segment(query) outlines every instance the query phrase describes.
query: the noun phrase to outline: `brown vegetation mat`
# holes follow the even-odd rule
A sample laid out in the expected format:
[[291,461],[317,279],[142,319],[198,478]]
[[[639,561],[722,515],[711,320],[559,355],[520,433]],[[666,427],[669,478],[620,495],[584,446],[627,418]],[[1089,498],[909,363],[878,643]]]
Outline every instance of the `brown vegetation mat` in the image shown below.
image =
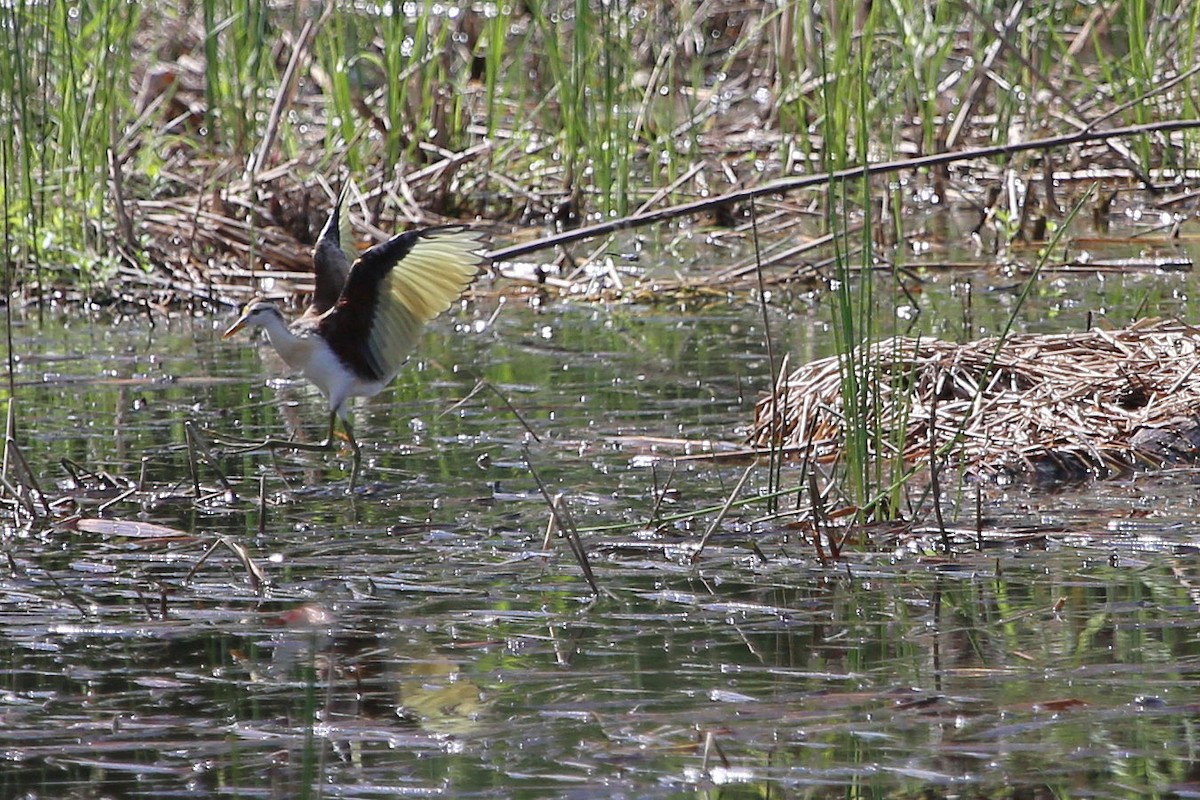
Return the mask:
[[[791,192],[855,177],[893,173],[962,161],[972,165],[987,157],[1101,139],[1106,134],[1087,132],[1004,147],[990,147],[876,164],[827,174],[768,181],[758,186],[565,231],[543,234],[540,228],[515,234],[505,225],[494,225],[491,256],[510,287],[563,290],[578,299],[624,298],[650,302],[677,296],[723,296],[726,291],[807,281],[821,276],[833,235],[807,236],[796,232],[805,217],[782,197]],[[160,303],[200,300],[219,305],[240,305],[258,293],[293,299],[312,290],[311,248],[339,188],[317,177],[295,182],[296,161],[263,172],[252,183],[243,179],[171,197],[130,201],[121,214],[129,231],[126,240],[113,242],[119,258],[117,285],[129,301],[150,293]],[[761,198],[765,209],[755,225],[742,219],[717,236],[731,241],[762,234],[763,248],[721,268],[702,269],[692,276],[641,275],[638,269],[624,279],[610,257],[607,272],[583,269],[610,249],[606,236],[648,225],[705,214],[723,206],[740,207],[754,198]],[[482,158],[489,148],[483,144],[467,154],[449,152],[405,176],[403,198],[378,174],[355,182],[351,206],[353,225],[362,247],[381,240],[401,229],[458,220],[460,216],[421,210],[430,206],[451,212],[437,196],[444,193],[448,175],[457,175],[451,185],[461,190],[467,163]],[[1200,121],[1166,121],[1110,132],[1115,135],[1198,126]],[[1171,249],[1172,267],[1188,269],[1192,261]],[[540,250],[559,253],[553,263],[543,263],[547,256],[529,257]],[[570,256],[567,248],[590,238],[597,238]],[[1155,255],[1151,266],[1164,269],[1164,257]],[[1105,269],[1103,262],[1082,265],[1082,269]],[[1174,196],[1157,201],[1163,206],[1178,202]],[[981,227],[991,207],[979,210]],[[484,180],[486,171],[471,180]]]
[[[931,339],[892,338],[854,355],[860,386],[878,387],[878,397],[862,402],[867,429],[879,435],[875,448],[915,465],[931,462],[931,451],[938,452],[938,462],[983,478],[1072,479],[1113,474],[1136,465],[1195,459],[1200,452],[1200,330],[1178,321],[1149,320],[1118,331],[1094,329],[1084,333],[1012,335],[1000,344],[995,338],[959,344]],[[758,405],[750,443],[763,449],[775,443],[826,463],[841,456],[846,433],[842,373],[849,362],[835,356],[813,361],[780,379],[775,398],[766,396]]]

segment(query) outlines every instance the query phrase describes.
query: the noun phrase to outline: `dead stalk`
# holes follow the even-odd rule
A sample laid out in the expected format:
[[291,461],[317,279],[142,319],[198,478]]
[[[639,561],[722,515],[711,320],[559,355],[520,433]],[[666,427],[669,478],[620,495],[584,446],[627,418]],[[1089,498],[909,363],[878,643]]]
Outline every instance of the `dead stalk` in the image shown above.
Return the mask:
[[824,505],[824,497],[816,481],[815,471],[808,473],[809,493],[812,512],[813,541],[818,561],[823,564],[827,564],[832,560],[837,560],[838,556],[835,540],[830,532],[828,535],[831,552],[829,556],[826,555],[822,541],[826,520]]
[[27,496],[27,492],[23,492],[8,481],[7,477],[0,475],[0,485],[7,493],[11,495],[18,504],[24,507],[31,517],[37,518],[37,509],[32,500]]
[[228,537],[219,534],[208,546],[193,566],[183,578],[180,584],[187,585],[218,548],[223,547],[227,549],[236,556],[246,571],[251,590],[258,594],[261,590],[266,581],[265,574],[252,559],[245,548]]
[[247,574],[251,590],[258,594],[262,591],[267,579],[265,574],[252,558],[246,548],[229,537],[223,535],[218,537],[218,542],[233,553],[241,563]]
[[236,499],[237,495],[234,488],[218,465],[218,461],[213,455],[208,442],[192,422],[188,421],[185,425],[189,454],[189,462],[196,499],[200,498],[200,491],[198,462],[202,459],[212,471],[224,490],[230,498]]
[[287,108],[292,102],[301,60],[306,54],[316,29],[326,20],[334,7],[334,3],[326,3],[321,17],[307,19],[294,45],[290,58],[280,82],[262,141],[248,168],[247,180],[253,183],[259,171],[267,161],[278,134],[280,123]]
[[439,416],[443,416],[456,410],[464,405],[482,389],[487,389],[494,393],[525,430],[535,441],[540,443],[541,439],[517,409],[510,401],[506,395],[485,378],[477,377],[475,386],[461,399],[444,410]]
[[190,421],[185,424],[185,434],[188,453],[188,462],[192,484],[193,496],[198,500],[201,494],[199,477],[198,460],[198,456],[196,444],[196,435],[193,424]]
[[533,465],[527,447],[524,454],[527,467],[548,506],[551,514],[578,563],[589,586],[594,594],[598,596],[603,593],[596,580],[580,535],[561,493],[552,497]]
[[111,507],[124,501],[138,492],[137,487],[130,487],[113,498],[99,505],[96,509],[101,513],[105,512]]
[[181,585],[187,585],[198,571],[221,544],[218,538],[210,543],[197,561],[182,579]]
[[740,493],[751,473],[758,465],[757,459],[748,466],[731,492],[727,497],[724,504],[702,537],[691,559],[692,563],[696,564],[708,542],[727,515],[730,509]]
[[22,481],[39,500],[46,515],[50,516],[51,510],[47,500],[37,480],[35,473],[30,467],[21,449],[14,440],[8,440],[6,449],[10,450],[22,474]]
[[717,741],[715,734],[711,731],[706,731],[705,734],[702,765],[702,772],[707,773],[710,769],[709,765],[711,754],[715,752],[723,767],[728,768],[731,763]]
[[975,503],[976,529],[976,539],[977,549],[982,551],[983,547],[983,528],[982,505],[982,486],[976,482]]
[[658,527],[656,521],[662,505],[667,495],[677,470],[678,462],[673,461],[671,470],[660,492],[658,484],[657,464],[652,464],[652,473],[654,485],[654,492],[655,502],[650,514],[647,527],[654,529]]
[[[5,441],[13,441],[16,437],[15,398],[10,397],[7,406]],[[7,475],[9,461],[7,445],[3,454],[3,460],[0,464],[0,474]]]

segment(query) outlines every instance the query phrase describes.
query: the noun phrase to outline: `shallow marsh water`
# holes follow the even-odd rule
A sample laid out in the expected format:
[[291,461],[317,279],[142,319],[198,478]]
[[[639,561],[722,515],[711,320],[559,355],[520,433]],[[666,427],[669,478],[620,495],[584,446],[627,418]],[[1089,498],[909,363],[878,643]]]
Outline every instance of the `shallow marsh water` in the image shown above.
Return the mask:
[[[283,375],[268,350],[217,338],[224,319],[67,317],[22,321],[16,331],[18,441],[48,495],[90,522],[5,528],[6,565],[0,572],[0,797],[454,797],[1139,796],[1197,790],[1200,638],[1194,470],[1179,469],[1048,491],[992,486],[981,496],[988,547],[943,557],[921,540],[884,529],[838,564],[824,565],[794,532],[752,505],[729,516],[694,567],[689,559],[713,514],[650,529],[650,519],[722,505],[746,465],[702,460],[645,466],[658,438],[737,441],[768,372],[760,309],[747,301],[688,308],[554,305],[540,310],[512,301],[499,309],[485,304],[438,323],[392,389],[356,408],[357,434],[366,447],[362,492],[346,497],[346,454],[214,455],[196,470],[202,498],[194,498],[184,423],[215,433],[322,436],[325,417],[319,396]],[[1160,314],[1189,316],[1195,281],[1189,273],[1043,276],[1027,314],[1033,331],[1081,328],[1090,309],[1127,319],[1144,300]],[[799,300],[771,317],[779,349],[804,359],[829,353],[819,300]],[[550,514],[527,462],[580,526],[603,597],[595,600],[562,539],[544,540]],[[962,320],[961,276],[940,275],[915,297],[927,319]],[[979,334],[996,332],[1015,293],[976,291],[968,324]],[[486,377],[521,415],[521,421],[489,390],[465,401],[478,376]],[[974,526],[973,500],[958,522]],[[746,494],[766,483],[755,473]]]

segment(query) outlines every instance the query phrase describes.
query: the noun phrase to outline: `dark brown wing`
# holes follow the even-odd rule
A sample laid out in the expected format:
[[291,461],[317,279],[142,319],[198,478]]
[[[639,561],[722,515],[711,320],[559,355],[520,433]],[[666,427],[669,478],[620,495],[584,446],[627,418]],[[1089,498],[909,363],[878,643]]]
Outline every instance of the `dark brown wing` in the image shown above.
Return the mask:
[[423,326],[451,306],[479,273],[484,259],[477,251],[481,248],[482,232],[461,226],[447,226],[403,233],[365,251],[354,264],[336,306],[318,321],[320,333],[341,360],[365,378],[390,382],[416,345]]
[[314,248],[313,261],[315,276],[315,287],[309,314],[321,314],[333,307],[341,294],[356,254],[353,237],[349,221],[347,198],[348,182],[342,189]]

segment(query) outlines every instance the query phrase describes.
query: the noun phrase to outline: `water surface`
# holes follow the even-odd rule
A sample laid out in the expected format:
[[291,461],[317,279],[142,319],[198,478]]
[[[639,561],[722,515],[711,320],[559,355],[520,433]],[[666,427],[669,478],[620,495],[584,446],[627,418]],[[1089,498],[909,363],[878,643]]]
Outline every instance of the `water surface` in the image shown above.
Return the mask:
[[[719,523],[697,564],[691,557],[716,513],[662,520],[722,505],[746,470],[746,461],[657,461],[647,456],[683,452],[668,440],[738,442],[769,373],[761,310],[747,299],[696,306],[571,305],[484,301],[438,322],[395,385],[354,412],[365,455],[361,492],[347,496],[348,454],[188,452],[187,424],[208,435],[323,437],[324,403],[263,348],[218,339],[226,318],[72,316],[18,320],[15,437],[54,510],[30,524],[5,501],[0,637],[4,668],[0,702],[0,794],[6,797],[682,797],[847,796],[1139,796],[1191,791],[1196,785],[1197,595],[1194,508],[1197,473],[1183,468],[1064,488],[989,487],[979,495],[983,548],[972,547],[975,494],[947,499],[963,538],[950,556],[919,532],[879,528],[835,563],[823,562],[799,530],[752,504]],[[1195,288],[1188,272],[1043,276],[1019,328],[1056,331],[1084,325],[1089,309],[1117,320],[1149,302],[1162,314],[1187,314]],[[1014,295],[988,275],[932,273],[917,301],[931,333],[997,333]],[[808,359],[831,352],[822,296],[814,293],[770,313],[777,351]],[[602,597],[595,597],[563,538],[545,536],[552,517],[533,472],[579,526]],[[978,285],[970,314],[953,313],[964,280]],[[752,472],[742,496],[762,491],[767,476]],[[466,399],[480,377],[495,386]]]

